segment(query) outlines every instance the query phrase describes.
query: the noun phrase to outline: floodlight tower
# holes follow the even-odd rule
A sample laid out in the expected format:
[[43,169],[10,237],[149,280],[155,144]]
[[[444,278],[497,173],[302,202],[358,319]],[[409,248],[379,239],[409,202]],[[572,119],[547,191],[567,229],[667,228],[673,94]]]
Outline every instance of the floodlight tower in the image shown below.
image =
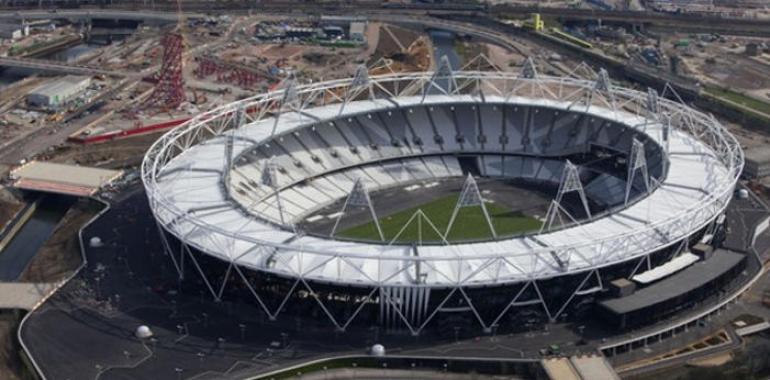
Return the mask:
[[463,186],[460,196],[454,209],[445,233],[445,237],[448,237],[458,214],[461,208],[476,206],[480,206],[493,238],[498,238],[490,217],[485,205],[477,184],[473,176],[469,173]]

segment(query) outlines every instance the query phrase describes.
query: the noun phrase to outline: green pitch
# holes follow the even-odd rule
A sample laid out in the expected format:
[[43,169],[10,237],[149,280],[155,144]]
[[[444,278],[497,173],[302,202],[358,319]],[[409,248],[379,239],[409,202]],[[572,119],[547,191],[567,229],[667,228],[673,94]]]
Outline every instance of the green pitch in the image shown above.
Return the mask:
[[[405,210],[380,219],[381,228],[388,242],[398,235],[396,241],[404,243],[418,242],[421,236],[423,242],[440,242],[441,238],[425,219],[413,216],[418,210],[422,210],[425,215],[436,227],[443,234],[446,230],[459,195],[452,195],[429,202],[417,207]],[[538,230],[543,223],[538,220],[518,212],[514,212],[495,203],[487,202],[486,207],[497,233],[498,237],[509,236]],[[480,207],[476,206],[461,208],[447,237],[447,241],[457,241],[483,239],[488,239],[493,237]],[[380,240],[373,221],[338,232],[337,236],[357,239],[374,240]]]

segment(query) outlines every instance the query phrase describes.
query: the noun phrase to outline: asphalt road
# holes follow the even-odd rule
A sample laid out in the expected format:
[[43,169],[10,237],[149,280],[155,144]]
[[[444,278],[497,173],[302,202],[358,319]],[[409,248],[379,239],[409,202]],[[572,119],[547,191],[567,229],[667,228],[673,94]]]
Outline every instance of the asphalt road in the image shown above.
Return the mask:
[[[390,353],[443,357],[450,356],[499,358],[540,357],[539,350],[552,344],[560,345],[564,354],[592,352],[607,338],[613,339],[612,333],[589,321],[585,334],[587,345],[577,345],[580,335],[575,324],[561,323],[521,333],[453,339],[434,336],[413,337],[397,330],[388,334],[362,326],[352,327],[344,334],[337,333],[325,318],[282,316],[275,322],[268,321],[253,300],[246,302],[225,296],[221,302],[215,302],[203,291],[195,273],[187,272],[187,282],[178,283],[169,257],[164,254],[143,192],[137,187],[114,198],[112,209],[84,230],[84,239],[98,235],[106,245],[99,248],[86,247],[89,265],[29,317],[20,335],[47,378],[66,379],[227,378],[262,372],[311,359],[346,354],[363,354],[375,341],[384,344]],[[149,325],[155,334],[155,340],[141,341],[133,337],[134,330],[141,324]],[[650,345],[650,352],[636,351],[628,355],[650,355],[669,346],[665,340],[661,345]],[[706,334],[720,326],[714,322],[694,334]],[[742,313],[743,309],[736,307],[729,312]],[[274,342],[280,342],[281,348],[271,347]],[[764,247],[768,239],[760,239]]]

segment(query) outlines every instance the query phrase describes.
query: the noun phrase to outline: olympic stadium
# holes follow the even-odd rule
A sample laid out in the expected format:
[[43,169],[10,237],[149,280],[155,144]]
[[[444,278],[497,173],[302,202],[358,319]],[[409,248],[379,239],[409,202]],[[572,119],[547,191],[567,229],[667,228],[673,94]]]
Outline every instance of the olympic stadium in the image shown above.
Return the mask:
[[[369,76],[363,67],[351,78],[302,85],[290,77],[278,89],[201,113],[156,141],[142,163],[142,180],[167,253],[178,276],[219,300],[227,299],[256,305],[269,320],[301,318],[342,331],[373,326],[415,335],[446,332],[451,326],[469,333],[512,330],[564,320],[581,320],[595,313],[621,328],[648,323],[717,291],[743,269],[743,256],[727,252],[706,253],[702,247],[716,244],[725,231],[724,214],[744,165],[740,145],[714,118],[654,90],[640,91],[613,85],[604,69],[591,78],[549,76],[540,74],[529,59],[519,71],[453,71],[443,58],[435,71]],[[670,285],[672,293],[663,300],[644,291],[651,284],[671,280],[700,260],[702,273],[684,286]]]

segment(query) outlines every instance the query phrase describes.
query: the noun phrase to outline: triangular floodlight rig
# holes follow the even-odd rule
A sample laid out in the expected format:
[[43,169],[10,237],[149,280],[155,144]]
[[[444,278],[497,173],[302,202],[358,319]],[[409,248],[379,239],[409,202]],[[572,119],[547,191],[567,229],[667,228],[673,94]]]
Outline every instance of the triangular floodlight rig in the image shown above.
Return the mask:
[[547,211],[539,232],[542,234],[543,232],[552,231],[554,227],[558,227],[563,225],[576,224],[580,223],[571,215],[571,213],[563,207],[560,203],[555,200],[552,200]]
[[353,78],[349,86],[347,87],[338,112],[338,116],[342,114],[345,108],[350,101],[355,99],[363,92],[368,90],[369,94],[369,99],[374,99],[375,97],[369,74],[367,67],[363,65],[359,65],[356,70]]
[[440,58],[436,69],[426,83],[422,87],[422,96],[421,103],[423,103],[428,95],[433,91],[437,91],[442,94],[449,95],[454,93],[458,90],[458,85],[455,77],[448,57],[445,55]]
[[399,239],[412,223],[416,223],[418,230],[418,238],[415,244],[418,245],[423,245],[424,240],[423,237],[423,230],[426,229],[426,225],[439,237],[444,245],[449,245],[446,237],[428,217],[424,213],[422,209],[418,209],[407,221],[401,228],[397,234],[391,239],[388,245],[392,245],[399,242]]
[[[275,105],[277,108],[275,113],[274,122],[270,135],[274,135],[277,129],[281,115],[282,115],[287,111],[292,111],[301,112],[303,106],[299,94],[297,81],[293,74],[290,74],[281,84],[280,86],[282,93],[279,99]],[[273,107],[267,107],[260,111],[262,114],[259,119]]]
[[642,176],[643,184],[645,188],[645,192],[649,193],[651,187],[646,158],[644,144],[636,138],[633,138],[631,153],[628,160],[628,169],[624,204],[627,205],[629,200],[637,172]]
[[345,201],[337,217],[334,225],[330,234],[331,238],[335,236],[337,229],[342,218],[348,209],[354,207],[358,208],[363,207],[367,208],[374,223],[381,241],[385,241],[385,239],[379,220],[377,216],[367,189],[362,181],[359,177],[354,183],[352,188]]
[[504,71],[497,65],[490,60],[485,54],[481,53],[466,63],[461,69],[461,71],[489,71],[500,72]]
[[244,125],[246,120],[245,115],[246,113],[244,104],[239,104],[235,111],[233,118],[233,125],[231,130],[225,136],[225,142],[224,146],[225,150],[225,173],[230,173],[234,163],[234,148],[236,136],[236,131],[240,129]]
[[656,90],[652,88],[647,89],[646,105],[646,109],[649,118],[656,121],[659,120],[661,111],[660,104],[659,96]]
[[532,96],[550,99],[559,99],[558,94],[554,93],[553,82],[539,80],[541,79],[534,60],[532,57],[527,57],[523,63],[520,71],[516,79],[510,82],[512,87],[506,90],[506,103],[512,97],[518,94],[526,96]]
[[260,184],[269,188],[274,192],[276,199],[277,206],[279,213],[280,221],[282,225],[286,225],[286,220],[284,211],[279,191],[277,191],[279,186],[277,182],[277,165],[274,163],[272,158],[265,162],[260,178]]
[[[580,179],[578,167],[567,160],[561,176],[560,184],[555,198],[550,205],[540,232],[549,230],[553,227],[554,223],[577,222],[576,218],[573,217],[562,204],[564,195],[573,192],[577,192],[586,215],[589,219],[593,218],[590,209],[589,204]],[[564,219],[565,214],[568,220]]]
[[600,101],[602,105],[610,109],[613,113],[617,113],[617,106],[615,97],[613,92],[614,90],[608,72],[602,68],[600,70],[594,83],[590,90],[583,89],[581,91],[583,95],[574,100],[567,108],[569,110],[582,103],[585,107],[585,112],[591,107],[595,100]]
[[493,238],[497,238],[497,234],[494,227],[476,182],[472,175],[469,173],[465,181],[449,222],[444,236],[448,237],[459,212],[462,208],[478,206],[482,211]]
[[571,77],[577,79],[587,80],[594,81],[596,80],[599,74],[585,62],[581,60],[581,63],[576,66],[573,70],[566,74],[567,77]]
[[[493,91],[499,95],[503,95],[501,91],[493,85],[489,83],[489,79],[483,80],[481,76],[476,76],[472,79],[463,79],[459,85],[457,92],[461,92],[467,87],[472,85],[472,90],[469,92],[475,97],[480,98],[481,102],[485,102],[486,98],[484,92],[485,88]],[[503,71],[484,54],[479,54],[472,59],[463,66],[459,71],[487,71],[499,72]]]

